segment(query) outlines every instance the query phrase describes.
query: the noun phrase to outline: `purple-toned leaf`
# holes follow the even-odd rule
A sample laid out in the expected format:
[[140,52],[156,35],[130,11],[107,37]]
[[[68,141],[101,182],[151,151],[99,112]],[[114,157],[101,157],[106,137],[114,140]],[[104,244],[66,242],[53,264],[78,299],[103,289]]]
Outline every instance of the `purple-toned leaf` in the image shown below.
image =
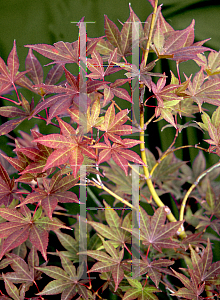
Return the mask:
[[5,117],[11,118],[15,117],[19,117],[24,116],[24,117],[28,116],[28,114],[22,110],[14,106],[5,106],[0,108],[0,115],[4,116]]
[[48,85],[52,85],[56,83],[57,83],[57,82],[61,77],[63,73],[63,69],[62,65],[58,64],[55,64],[50,70],[47,75],[45,80],[45,84]]
[[26,70],[29,70],[27,74],[31,80],[32,80],[34,84],[39,84],[43,82],[43,69],[40,63],[37,58],[33,55],[32,49],[29,49],[28,55],[27,55],[25,63]]
[[[21,299],[19,294],[19,290],[17,288],[11,281],[7,279],[6,275],[2,274],[2,276],[4,280],[5,288],[8,294],[11,298],[5,298],[6,299],[10,299],[19,300]],[[4,298],[2,299],[3,300],[4,300]]]
[[26,119],[26,117],[22,117],[20,118],[19,118],[7,121],[0,126],[0,136],[3,135],[4,135],[15,129],[20,123]]
[[48,237],[49,235],[47,231],[40,227],[36,226],[32,226],[30,232],[29,239],[33,246],[35,246],[36,249],[40,251],[45,260],[47,261],[47,255]]
[[16,49],[16,42],[14,39],[14,42],[13,47],[8,57],[7,62],[8,68],[10,72],[10,76],[13,83],[14,81],[14,80],[18,71],[19,67],[19,62]]
[[105,30],[105,34],[108,40],[113,46],[117,48],[120,53],[121,53],[121,37],[120,32],[117,26],[105,15],[104,14],[105,21],[104,26]]
[[10,235],[4,240],[1,248],[0,259],[2,259],[3,255],[7,252],[17,247],[27,240],[27,239],[29,235],[29,225],[25,225],[27,226],[22,226],[24,227],[20,229]]
[[26,224],[27,222],[24,218],[22,214],[16,210],[15,209],[7,208],[0,208],[0,216],[5,219],[12,222],[19,222],[23,224]]
[[79,60],[75,57],[73,48],[71,43],[57,42],[53,46],[45,44],[27,45],[24,46],[34,50],[46,57],[50,59],[54,60],[54,63],[73,63],[78,61]]

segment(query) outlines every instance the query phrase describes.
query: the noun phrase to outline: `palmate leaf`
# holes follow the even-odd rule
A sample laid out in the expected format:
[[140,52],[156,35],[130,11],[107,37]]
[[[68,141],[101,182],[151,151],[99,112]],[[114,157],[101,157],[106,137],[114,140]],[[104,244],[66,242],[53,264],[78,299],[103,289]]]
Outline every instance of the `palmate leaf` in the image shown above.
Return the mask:
[[[123,300],[131,300],[135,299],[142,300],[158,300],[158,297],[153,293],[160,292],[160,290],[155,287],[149,285],[145,285],[143,288],[142,284],[136,279],[133,279],[126,276],[126,278],[131,288],[128,289],[124,295]],[[127,289],[127,286],[126,287]]]
[[135,268],[134,277],[140,276],[146,274],[150,277],[153,282],[155,283],[156,287],[158,287],[160,282],[161,277],[163,273],[167,274],[172,275],[172,273],[167,267],[174,264],[174,262],[170,260],[166,259],[162,259],[154,260],[150,261],[141,254],[141,260],[135,258],[130,261]]
[[[48,94],[55,93],[56,95],[46,98],[48,99],[43,99],[43,102],[38,103],[34,110],[33,115],[37,114],[42,110],[50,107],[49,114],[49,118],[47,119],[47,123],[50,123],[51,119],[61,114],[66,113],[67,109],[74,103],[75,106],[79,107],[79,105],[86,111],[89,104],[91,100],[87,95],[96,91],[109,82],[104,81],[100,81],[92,80],[83,82],[80,76],[74,77],[64,66],[63,69],[65,74],[67,82],[61,85],[43,84],[44,83],[33,85],[37,88],[47,92]],[[86,100],[82,103],[82,98]]]
[[155,28],[155,32],[153,38],[153,43],[151,46],[159,58],[165,58],[178,61],[179,62],[186,61],[192,59],[198,59],[197,54],[202,53],[205,51],[211,51],[211,49],[201,45],[206,41],[203,41],[193,44],[194,40],[194,30],[195,20],[193,20],[191,24],[184,30],[179,30],[175,31],[173,30],[166,32],[161,31],[160,24],[160,18],[158,18]]
[[58,118],[59,124],[63,135],[59,134],[52,134],[35,139],[34,142],[36,142],[52,148],[56,149],[49,157],[45,166],[43,169],[43,172],[49,168],[61,165],[67,163],[68,159],[73,172],[75,179],[80,168],[83,163],[84,158],[83,154],[91,158],[95,159],[96,157],[94,150],[89,146],[89,140],[84,138],[81,134],[77,134],[74,128],[69,124],[63,121],[62,119]]
[[220,50],[219,52],[213,51],[211,51],[206,59],[206,55],[200,54],[197,55],[199,59],[198,61],[195,59],[196,62],[199,66],[204,67],[204,71],[210,76],[214,76],[215,75],[220,74]]
[[199,256],[191,246],[190,247],[192,262],[195,273],[199,281],[206,281],[215,278],[218,274],[219,276],[220,268],[220,263],[219,261],[212,264],[212,262],[213,256],[210,241],[208,238],[207,246],[202,257]]
[[[105,175],[105,177],[109,179],[110,181],[114,183],[114,185],[108,182],[105,182],[105,185],[109,188],[115,193],[125,199],[130,200],[132,196],[132,175],[130,177],[130,174],[132,174],[132,168],[129,165],[128,170],[128,174],[129,176],[124,176],[124,172],[123,169],[116,164],[113,159],[109,159],[108,162],[109,166],[106,166],[100,165],[100,167]],[[141,180],[139,184],[140,184],[140,188],[142,189],[144,184],[145,184],[145,180]],[[143,201],[143,195],[142,193],[140,194],[141,198],[140,200]],[[115,199],[114,206],[115,206],[118,201],[119,200]],[[102,192],[103,195],[106,192]]]
[[156,98],[158,103],[158,107],[156,107],[155,112],[156,117],[162,116],[157,120],[164,119],[171,124],[176,128],[177,128],[177,126],[175,122],[172,113],[174,106],[176,106],[182,99],[183,101],[183,97],[178,96],[174,91],[178,89],[181,85],[170,84],[165,86],[166,82],[166,78],[160,78],[156,84],[152,82],[151,84],[152,88],[152,92],[153,92]]
[[174,270],[172,270],[177,278],[183,283],[185,287],[183,288],[181,288],[176,292],[171,295],[183,297],[187,299],[204,299],[200,297],[200,295],[204,289],[204,283],[200,285],[195,275],[195,271],[194,273],[193,270],[188,269],[188,271],[191,277],[191,281],[189,278],[182,274],[177,272]]
[[[218,196],[216,195],[209,179],[207,179],[206,186],[207,190],[206,191],[205,200],[201,201],[199,200],[200,203],[203,208],[204,208],[206,216],[207,215],[213,215],[219,218],[220,210],[220,204],[218,198]],[[210,218],[208,223],[211,225],[213,220]],[[219,219],[215,220],[218,221],[218,220]]]
[[[129,4],[130,11],[130,15],[126,22],[123,25],[121,32],[119,30],[117,26],[105,15],[104,14],[105,20],[104,26],[105,30],[105,34],[107,39],[107,41],[102,40],[99,44],[98,51],[101,47],[101,54],[106,54],[110,55],[112,46],[116,48],[117,48],[117,52],[118,56],[123,57],[127,56],[132,54],[132,26],[134,26],[133,22],[137,22],[139,26],[139,32],[137,32],[138,37],[143,35],[143,28],[139,18],[137,16],[134,12],[130,5]],[[110,43],[110,45],[107,44]]]
[[[43,136],[43,135],[36,131],[32,130],[32,136],[27,135],[26,138],[29,140],[23,140],[18,138],[16,141],[16,147],[13,151],[17,153],[17,158],[8,157],[2,154],[3,157],[16,169],[20,172],[21,176],[14,181],[16,182],[23,182],[27,183],[37,179],[38,177],[42,177],[43,169],[45,166],[47,159],[52,152],[51,148],[38,144],[31,143],[33,137],[37,138]],[[23,148],[18,141],[18,140],[25,146]],[[50,170],[47,171],[48,175],[51,170]]]
[[[16,79],[16,84],[20,86],[30,90],[35,93],[40,95],[43,96],[46,94],[46,89],[45,91],[42,87],[38,87],[34,86],[43,83],[43,69],[40,63],[33,53],[32,49],[30,48],[27,56],[25,61],[25,65],[28,77],[25,75],[17,80]],[[45,79],[45,84],[47,85],[51,85],[57,83],[57,82],[61,77],[63,73],[63,69],[61,65],[59,64],[55,64],[50,70],[47,75]]]
[[170,223],[164,225],[166,217],[165,207],[161,207],[156,210],[155,214],[151,218],[142,207],[140,207],[139,213],[137,217],[140,221],[140,233],[138,229],[130,229],[122,227],[124,229],[130,232],[135,236],[141,240],[144,245],[152,245],[157,251],[162,252],[161,248],[178,248],[181,246],[176,242],[171,239],[177,232],[179,228],[183,223],[183,221],[179,221]]
[[103,245],[105,249],[108,254],[102,251],[96,250],[88,250],[84,252],[79,252],[79,254],[86,254],[97,260],[98,260],[88,272],[111,272],[115,285],[115,291],[117,290],[120,283],[124,277],[124,268],[128,269],[122,264],[122,261],[124,253],[124,249],[123,248],[120,252],[115,249],[115,248],[110,241],[106,241],[101,237],[103,244]]
[[39,266],[39,258],[35,247],[33,245],[30,252],[29,251],[28,260],[28,265],[20,256],[13,254],[15,253],[10,253],[6,254],[6,260],[8,260],[11,267],[14,271],[15,272],[8,272],[5,274],[5,278],[11,282],[14,283],[22,283],[25,287],[25,291],[27,291],[36,281],[41,279],[41,272],[33,268]]
[[102,143],[99,143],[93,146],[94,148],[103,149],[99,154],[99,157],[98,164],[101,164],[102,162],[110,160],[111,157],[120,168],[122,168],[127,176],[128,174],[128,161],[131,161],[142,165],[144,164],[140,157],[133,151],[126,149],[140,143],[139,141],[129,139],[125,139],[121,141],[123,142],[123,144],[119,144],[115,143],[111,144],[109,140],[106,140],[106,144]]
[[194,77],[192,83],[190,80],[187,90],[184,92],[197,103],[201,113],[201,107],[203,103],[204,102],[205,102],[218,106],[220,105],[219,97],[220,93],[219,91],[220,89],[220,79],[218,78],[205,78],[204,73],[204,67],[201,67],[200,71],[196,73]]
[[7,66],[2,58],[0,58],[0,83],[3,84],[3,87],[9,89],[13,84],[14,86],[15,81],[22,77],[27,71],[22,72],[18,72],[19,66],[19,62],[16,49],[16,41],[14,40],[13,48],[12,49],[8,57],[7,62]]
[[61,172],[57,173],[51,178],[49,186],[47,183],[47,179],[43,178],[44,189],[38,188],[33,192],[28,195],[17,207],[21,207],[27,204],[32,203],[38,202],[45,210],[45,211],[52,221],[52,215],[54,210],[59,202],[64,203],[79,203],[78,197],[72,192],[67,190],[74,186],[78,181],[73,175],[70,175],[63,177]]
[[101,108],[100,101],[99,97],[98,96],[94,99],[96,100],[89,106],[88,105],[87,113],[84,113],[75,108],[74,107],[67,110],[70,115],[71,119],[78,124],[80,129],[78,130],[82,130],[83,133],[92,132],[93,128],[96,127],[100,126],[103,122],[104,120],[104,116],[100,117],[99,118]]
[[172,270],[176,277],[183,283],[185,287],[180,289],[172,295],[183,297],[187,299],[200,299],[199,295],[203,292],[205,283],[208,284],[209,279],[214,283],[217,278],[217,275],[219,275],[220,265],[219,261],[212,264],[212,251],[210,241],[208,238],[207,246],[202,256],[201,256],[195,251],[191,245],[190,246],[191,257],[193,268],[193,270],[188,268],[189,269],[183,269],[190,275],[190,279],[184,275],[173,270]]
[[104,201],[105,208],[105,218],[108,224],[109,225],[105,225],[101,223],[92,221],[87,221],[87,223],[91,225],[99,234],[106,238],[111,240],[112,243],[116,246],[122,245],[122,246],[126,243],[130,243],[131,240],[130,233],[126,232],[125,230],[121,229],[121,226],[129,225],[131,221],[131,214],[127,214],[123,221],[123,223],[121,220],[115,210],[113,209]]
[[120,143],[123,144],[122,139],[121,141],[120,135],[128,135],[132,133],[132,126],[128,125],[123,125],[128,119],[128,109],[126,109],[122,110],[115,115],[115,107],[114,103],[112,103],[107,110],[104,117],[104,121],[101,125],[97,127],[100,130],[105,132],[103,137],[105,137],[116,143]]
[[48,219],[42,218],[36,219],[31,216],[31,212],[27,206],[22,206],[20,212],[16,209],[4,208],[0,208],[0,216],[8,221],[0,224],[0,237],[5,238],[2,244],[1,248],[0,257],[2,258],[4,254],[12,249],[17,247],[27,240],[29,238],[32,244],[36,249],[40,251],[45,260],[47,260],[47,256],[46,251],[48,244],[48,236],[49,236],[47,231],[52,230],[56,230],[60,228],[64,228],[69,229],[69,228],[60,223],[53,220],[48,221]]
[[110,86],[108,86],[106,85],[104,89],[104,97],[103,106],[104,106],[108,103],[116,96],[122,99],[126,100],[130,102],[132,102],[131,96],[128,94],[127,90],[126,90],[122,88],[117,87],[121,85],[122,85],[131,79],[117,79],[115,82],[110,84]]
[[55,279],[45,286],[44,289],[37,295],[53,295],[58,294],[62,292],[61,299],[71,300],[76,294],[82,295],[87,300],[89,292],[85,286],[84,286],[87,280],[80,281],[81,277],[82,277],[84,265],[80,264],[77,270],[70,260],[59,252],[58,252],[61,262],[63,269],[59,267],[54,266],[40,267],[36,267],[36,269]]

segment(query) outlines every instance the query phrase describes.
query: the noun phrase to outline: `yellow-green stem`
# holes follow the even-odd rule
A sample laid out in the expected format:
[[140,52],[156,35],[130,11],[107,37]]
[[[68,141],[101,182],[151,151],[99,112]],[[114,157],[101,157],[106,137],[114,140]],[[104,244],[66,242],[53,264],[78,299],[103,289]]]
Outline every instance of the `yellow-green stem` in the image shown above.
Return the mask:
[[158,0],[155,0],[155,4],[154,9],[152,16],[151,22],[150,29],[148,37],[148,39],[144,55],[144,62],[146,66],[147,61],[150,48],[150,45],[152,37],[154,26],[156,15],[157,8],[158,4]]
[[203,172],[198,176],[196,180],[191,186],[187,192],[182,202],[180,211],[180,215],[179,219],[180,221],[183,220],[184,216],[184,212],[187,200],[189,196],[192,191],[203,177],[207,175],[207,174],[213,170],[218,167],[220,167],[220,162],[218,162]]
[[128,206],[133,209],[137,210],[137,208],[135,207],[126,200],[122,198],[113,192],[105,186],[104,185],[97,182],[97,184],[94,180],[93,183],[97,188],[102,189],[124,204]]
[[[143,167],[144,172],[147,184],[151,194],[155,202],[158,206],[159,207],[163,207],[165,206],[157,194],[153,185],[149,171],[147,166],[147,162],[145,150],[144,132],[145,128],[144,119],[144,110],[143,103],[140,103],[140,129],[141,127],[140,136],[140,141],[142,142],[140,145],[141,157],[145,165]],[[155,20],[158,2],[158,0],[155,0],[155,5],[151,21],[150,30],[147,43],[146,48],[144,55],[144,62],[146,66],[146,64],[150,47],[151,39],[152,37]],[[170,222],[175,222],[177,221],[172,212],[167,212],[167,217]],[[180,230],[179,228],[179,236],[183,239],[186,235],[185,231],[181,228]]]
[[188,148],[192,147],[208,152],[208,150],[198,146],[188,145],[184,145],[186,146],[182,146],[172,150],[166,151],[162,156],[156,163],[151,170],[150,174],[152,177],[153,173],[157,167],[161,162],[164,159],[171,153],[176,152],[174,151],[180,150],[184,148]]
[[[145,165],[143,167],[144,172],[147,184],[150,192],[155,202],[158,206],[158,207],[162,207],[166,206],[164,204],[159,197],[156,192],[153,184],[151,178],[147,165],[146,153],[145,152],[145,147],[144,143],[141,143],[140,145],[141,157]],[[144,115],[143,110],[140,115],[140,126],[142,129],[140,133],[140,141],[143,142],[144,142],[144,129],[143,131],[144,123]],[[167,217],[170,222],[175,222],[177,221],[173,214],[171,212],[167,214]],[[186,237],[186,233],[180,229],[179,232],[179,236],[182,238]]]

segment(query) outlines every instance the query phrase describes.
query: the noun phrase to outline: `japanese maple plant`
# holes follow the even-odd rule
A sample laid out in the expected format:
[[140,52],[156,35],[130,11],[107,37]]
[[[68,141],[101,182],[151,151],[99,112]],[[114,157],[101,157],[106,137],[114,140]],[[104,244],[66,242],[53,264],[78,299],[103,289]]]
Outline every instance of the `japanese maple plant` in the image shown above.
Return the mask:
[[[0,169],[0,299],[54,299],[55,295],[63,300],[78,299],[220,299],[220,260],[213,258],[212,245],[218,246],[220,226],[220,186],[218,180],[220,161],[207,169],[204,152],[220,157],[220,53],[202,45],[208,40],[194,42],[194,21],[184,30],[174,30],[165,20],[157,0],[149,0],[154,10],[143,24],[129,5],[130,15],[126,22],[121,23],[121,31],[105,14],[104,19],[105,36],[94,38],[87,37],[84,19],[78,21],[79,35],[77,40],[71,43],[60,41],[51,46],[46,44],[26,45],[29,49],[25,65],[25,71],[20,71],[15,41],[6,63],[0,57],[0,97],[12,105],[0,107],[0,115],[11,119],[0,125],[0,134],[11,137],[10,132],[22,123],[35,118],[55,130],[45,135],[37,125],[29,132],[23,132],[13,141],[15,157],[9,157],[2,150]],[[145,145],[149,124],[164,119],[167,123],[162,134],[166,135],[167,126],[176,128],[172,143],[164,153],[159,148],[157,158]],[[176,138],[190,125],[210,136],[202,143],[208,147],[197,145],[184,145],[175,148]],[[191,147],[198,148],[198,154],[193,162],[181,161],[174,151]],[[154,73],[153,69],[160,60],[173,60],[177,67],[169,74]],[[181,63],[192,59],[200,70],[188,77],[180,72]],[[47,65],[52,65],[44,81],[43,67],[32,51],[36,52],[53,61]],[[183,123],[182,115],[192,119],[201,115],[201,121]],[[25,99],[24,88],[33,93],[33,99]],[[213,109],[209,111],[202,106],[206,101]],[[70,70],[72,66],[78,67],[76,75]],[[172,199],[169,205],[163,203],[165,198]],[[146,110],[151,113],[151,117],[146,120]],[[34,94],[41,97],[40,101],[36,101]]]

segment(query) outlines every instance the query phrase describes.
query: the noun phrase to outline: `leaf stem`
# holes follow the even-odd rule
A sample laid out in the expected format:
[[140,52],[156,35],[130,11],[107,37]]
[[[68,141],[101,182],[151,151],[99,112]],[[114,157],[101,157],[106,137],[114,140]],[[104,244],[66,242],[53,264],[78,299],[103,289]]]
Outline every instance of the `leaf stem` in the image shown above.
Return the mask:
[[152,38],[154,26],[156,15],[157,8],[158,4],[158,0],[155,0],[155,4],[153,14],[152,12],[152,17],[151,22],[150,29],[148,37],[148,39],[144,55],[144,65],[145,63],[145,66],[147,61],[150,48],[150,43]]
[[[143,95],[141,93],[140,98],[140,129],[141,127],[140,136],[140,141],[142,142],[140,145],[141,157],[144,163],[143,168],[147,185],[148,185],[149,190],[155,202],[158,206],[159,207],[163,207],[165,206],[157,194],[152,182],[150,173],[147,166],[147,162],[145,150],[144,131],[145,131],[144,116],[144,105],[142,99],[141,99]],[[155,0],[155,4],[154,11],[152,16],[149,35],[147,44],[144,56],[144,60],[145,66],[147,61],[150,45],[151,40],[154,26],[156,13],[158,2],[158,0]],[[167,212],[167,217],[170,222],[175,222],[177,221],[171,211]],[[186,234],[182,227],[179,231],[179,235],[182,239],[183,238],[187,235]]]
[[137,210],[137,208],[135,207],[126,200],[122,198],[113,192],[105,186],[102,184],[104,183],[100,184],[95,178],[91,178],[93,179],[93,185],[100,189],[102,189],[108,193],[121,202],[126,205],[133,209]]
[[0,98],[11,102],[15,104],[20,106],[20,102],[19,104],[18,102],[8,98],[1,96],[0,97]]
[[218,167],[220,167],[220,161],[218,162],[203,172],[198,176],[196,180],[191,186],[187,192],[183,200],[181,205],[180,212],[179,220],[182,221],[184,217],[184,212],[187,200],[189,196],[192,191],[198,184],[201,179],[213,170]]
[[170,146],[169,148],[170,150],[165,152],[159,160],[158,158],[158,160],[154,166],[153,167],[150,173],[151,177],[153,174],[153,173],[157,167],[161,162],[164,159],[171,153],[176,152],[174,151],[180,150],[185,148],[196,147],[194,148],[198,149],[208,152],[208,150],[201,147],[199,147],[195,145],[196,146],[192,145],[184,145],[186,146],[181,146],[175,149],[170,149]]

